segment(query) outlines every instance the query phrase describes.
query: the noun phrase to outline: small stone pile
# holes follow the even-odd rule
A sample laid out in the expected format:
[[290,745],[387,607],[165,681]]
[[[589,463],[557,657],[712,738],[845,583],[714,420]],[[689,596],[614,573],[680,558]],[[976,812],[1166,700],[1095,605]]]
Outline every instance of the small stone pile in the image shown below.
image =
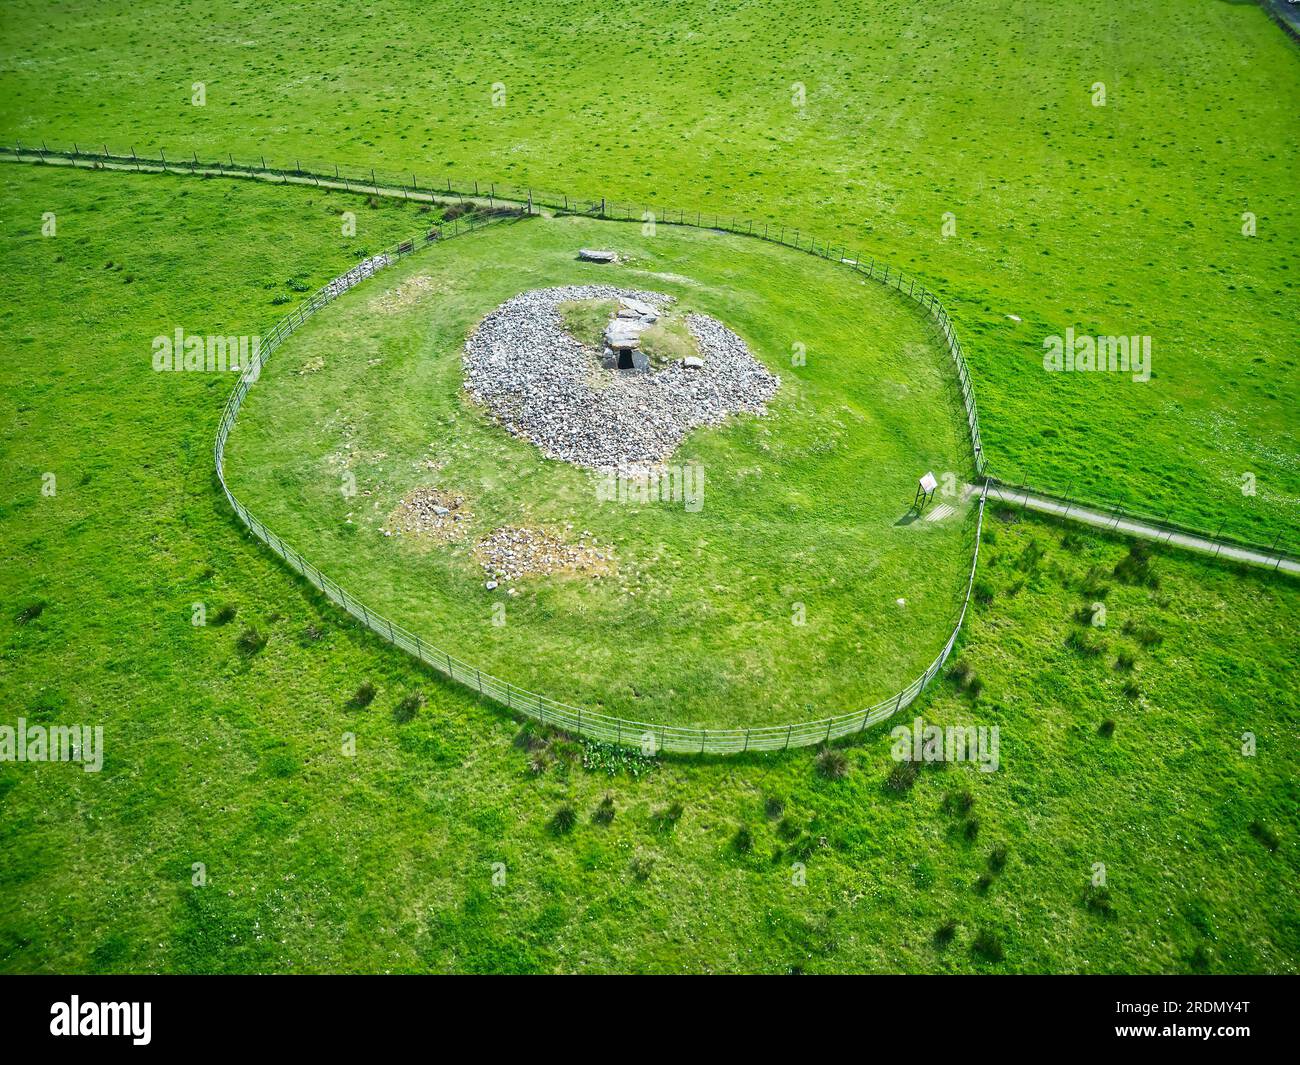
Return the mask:
[[468,339],[464,353],[465,387],[511,434],[531,441],[549,457],[596,469],[666,461],[690,430],[744,411],[761,415],[781,382],[752,355],[742,339],[713,318],[702,314],[688,314],[686,323],[698,345],[703,362],[676,363],[656,371],[620,371],[603,366],[601,354],[580,342],[566,331],[557,305],[568,301],[616,300],[626,307],[645,306],[639,320],[662,311],[673,299],[661,293],[625,290],[609,285],[559,286],[522,293],[491,312]]
[[459,539],[473,515],[465,508],[463,496],[449,494],[430,487],[420,487],[402,500],[389,516],[381,531],[387,536],[408,535],[445,542]]
[[596,540],[585,532],[576,543],[569,543],[556,534],[543,529],[505,526],[495,530],[477,543],[475,554],[488,577],[487,588],[492,591],[500,581],[513,582],[526,576],[562,573],[581,573],[598,577],[612,568],[612,549],[598,547]]

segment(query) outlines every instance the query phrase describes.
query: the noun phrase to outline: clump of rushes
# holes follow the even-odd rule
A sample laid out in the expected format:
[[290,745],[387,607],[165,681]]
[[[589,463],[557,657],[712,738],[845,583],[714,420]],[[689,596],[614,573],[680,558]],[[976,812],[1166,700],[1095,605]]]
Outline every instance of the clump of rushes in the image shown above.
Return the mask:
[[394,709],[394,718],[400,723],[408,722],[415,718],[425,701],[424,694],[420,689],[416,689],[403,698]]
[[563,835],[572,831],[577,821],[577,813],[571,805],[567,804],[561,806],[556,810],[549,823],[551,831],[557,835]]
[[1097,732],[1104,738],[1110,738],[1115,731],[1116,723],[1113,719],[1106,719],[1100,725]]
[[265,647],[268,641],[266,636],[255,627],[249,626],[242,631],[236,642],[238,650],[247,656],[255,655]]
[[592,820],[598,824],[607,825],[614,820],[616,812],[615,806],[612,794],[606,793],[592,816]]
[[1280,844],[1279,838],[1273,830],[1258,820],[1254,820],[1248,827],[1251,835],[1270,851],[1276,851]]
[[947,676],[959,689],[963,690],[973,698],[977,698],[983,692],[984,684],[975,673],[972,666],[963,659],[959,659],[948,671]]
[[221,627],[233,621],[237,614],[237,608],[231,604],[224,604],[213,614],[211,619],[210,624],[216,627]]
[[784,800],[778,797],[770,796],[766,799],[764,808],[766,817],[770,820],[776,820],[781,818],[784,812],[785,806]]
[[947,673],[948,678],[953,681],[960,687],[964,687],[973,675],[973,670],[969,663],[962,659],[958,659],[949,669]]
[[363,709],[372,703],[376,695],[376,687],[369,681],[365,681],[360,685],[346,703],[350,709]]
[[977,838],[980,828],[980,822],[978,818],[970,818],[965,824],[963,831],[966,839],[973,842]]
[[942,923],[934,934],[934,942],[941,947],[948,945],[954,939],[958,926],[956,920],[950,918]]
[[1094,566],[1088,572],[1081,585],[1081,592],[1089,598],[1096,600],[1105,598],[1110,590],[1110,586],[1106,583],[1104,570],[1100,567]]
[[980,929],[971,945],[973,952],[985,960],[992,962],[1003,961],[1004,953],[999,937],[994,933],[986,929]]
[[15,617],[15,623],[20,625],[25,624],[39,617],[43,612],[47,604],[44,600],[38,600],[27,605],[18,611]]
[[1070,632],[1065,642],[1067,647],[1086,657],[1095,657],[1105,652],[1105,643],[1091,630],[1075,630]]
[[1133,636],[1142,647],[1149,649],[1160,645],[1165,637],[1151,625],[1136,625],[1130,621],[1125,623],[1124,632]]
[[1085,892],[1084,903],[1088,910],[1100,916],[1109,918],[1114,916],[1115,912],[1108,887],[1102,885],[1090,884]]
[[1113,575],[1122,582],[1132,585],[1143,585],[1154,588],[1159,588],[1159,580],[1152,568],[1150,545],[1145,541],[1137,540],[1131,544],[1128,554],[1115,565]]
[[988,860],[989,868],[995,872],[1000,872],[1004,869],[1008,859],[1009,853],[1007,845],[1003,844],[998,844],[992,850]]
[[745,826],[741,826],[736,832],[733,838],[733,845],[739,853],[747,853],[752,849],[753,841],[751,831]]
[[973,590],[973,594],[977,602],[983,605],[988,605],[995,599],[995,592],[991,584],[983,580],[976,580]]
[[816,757],[816,766],[821,775],[829,779],[841,779],[847,774],[848,768],[847,758],[843,752],[837,749],[824,746],[818,753]]
[[658,808],[651,813],[651,821],[660,832],[670,831],[682,817],[684,811],[681,802],[674,802],[666,806]]
[[635,879],[640,882],[646,882],[652,873],[655,862],[654,857],[643,853],[635,854],[628,865]]
[[948,813],[956,815],[966,815],[974,805],[974,798],[970,791],[964,790],[949,793],[944,800],[944,808]]
[[918,769],[915,762],[909,760],[897,762],[886,779],[886,787],[891,791],[898,794],[904,793],[911,789],[918,776]]
[[993,877],[987,873],[983,873],[978,879],[975,886],[976,892],[981,895],[986,895],[993,883]]

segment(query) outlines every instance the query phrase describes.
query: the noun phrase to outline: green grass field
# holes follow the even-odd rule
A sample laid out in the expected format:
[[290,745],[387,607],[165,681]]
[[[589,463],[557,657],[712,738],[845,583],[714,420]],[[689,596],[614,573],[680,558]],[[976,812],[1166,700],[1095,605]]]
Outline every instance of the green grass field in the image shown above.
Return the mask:
[[[319,313],[279,351],[246,402],[227,450],[227,480],[244,505],[363,601],[454,656],[559,700],[638,721],[711,727],[782,724],[849,712],[885,699],[921,674],[947,640],[966,588],[974,542],[968,507],[953,497],[940,521],[909,520],[917,477],[931,469],[964,486],[972,474],[967,431],[951,364],[929,321],[910,301],[841,267],[751,240],[666,227],[645,238],[637,226],[568,218],[527,220],[478,233],[417,254]],[[511,437],[463,395],[461,357],[465,338],[483,315],[517,292],[557,285],[601,282],[664,292],[736,329],[783,383],[766,416],[734,417],[718,428],[695,431],[670,459],[704,472],[699,505],[601,501],[599,474],[543,458],[534,445]],[[489,593],[473,547],[499,526],[526,526],[592,534],[615,553],[614,572],[606,577],[527,578]],[[412,490],[428,486],[460,496],[472,516],[464,537],[449,544],[383,534],[391,512]],[[613,246],[630,262],[613,267],[577,262],[577,247]],[[791,365],[794,345],[803,345],[803,365]],[[356,495],[340,492],[346,472]]]
[[[236,2],[178,8],[166,2],[49,7],[24,0],[8,7],[0,69],[0,129],[8,139],[190,155],[311,162],[419,173],[422,182],[489,180],[778,221],[841,242],[927,279],[943,296],[970,351],[989,453],[1002,478],[1109,500],[1267,542],[1294,535],[1300,497],[1297,421],[1300,213],[1295,195],[1300,164],[1300,56],[1257,5],[1210,0],[1142,0],[1119,11],[1097,5],[963,0],[937,8],[894,1],[804,4],[775,18],[762,4],[724,10],[690,1],[621,3],[617,20],[594,9],[537,0],[477,8],[472,18],[404,2],[373,9]],[[1066,332],[1151,336],[1154,378],[1142,385],[1121,374],[1049,374],[1043,370],[1043,340]],[[166,25],[172,62],[158,63],[155,26]],[[1256,237],[1242,236],[1244,211],[1257,217]],[[194,82],[204,83],[204,106],[192,105]],[[1105,106],[1093,106],[1095,82],[1105,84]],[[1243,475],[1253,474],[1256,495],[1242,495]]]
[[[105,767],[0,763],[0,972],[1297,972],[1300,956],[1296,822],[1300,584],[1157,547],[1146,564],[1125,541],[988,509],[973,603],[953,666],[914,707],[929,723],[1000,727],[999,771],[952,763],[901,774],[886,726],[843,746],[843,776],[819,752],[645,761],[546,733],[425,670],[338,611],[252,539],[226,507],[212,472],[211,444],[232,374],[153,372],[151,340],[167,333],[262,334],[310,290],[431,223],[415,204],[244,182],[0,165],[0,245],[10,287],[0,318],[0,690],[12,721],[102,723]],[[968,351],[993,471],[1263,539],[1294,533],[1300,477],[1295,416],[1300,55],[1252,4],[1144,0],[1120,10],[965,2],[938,9],[893,3],[720,11],[695,3],[625,5],[616,21],[588,9],[530,0],[469,15],[424,7],[10,5],[0,23],[0,138],[374,164],[720,209],[813,229],[927,277],[944,295]],[[900,350],[936,404],[949,376],[914,310],[826,262],[711,234],[674,231],[641,250],[669,287],[739,330],[785,382],[770,416],[687,438],[708,465],[705,523],[771,517],[758,545],[700,563],[776,580],[706,589],[701,607],[730,616],[717,646],[760,648],[755,677],[692,674],[692,699],[655,698],[655,709],[729,719],[792,706],[796,669],[815,669],[822,699],[865,702],[909,671],[872,653],[915,643],[919,662],[938,649],[970,549],[968,523],[933,529],[936,598],[878,626],[883,577],[920,565],[915,529],[886,525],[915,451],[959,462],[960,425],[907,418],[896,394],[861,390],[856,367],[896,382]],[[447,638],[474,639],[493,663],[629,708],[634,677],[525,659],[525,638],[563,655],[587,625],[559,585],[523,592],[500,629],[489,625],[480,574],[430,555],[398,553],[318,486],[345,399],[369,455],[359,479],[387,504],[413,485],[430,446],[495,521],[523,503],[557,522],[569,506],[614,531],[633,517],[589,507],[581,473],[545,466],[458,401],[454,369],[466,328],[510,293],[578,270],[565,256],[601,223],[535,219],[448,242],[357,288],[285,345],[252,392],[227,456],[232,483],[274,527],[341,579],[380,572],[373,594]],[[1066,330],[1151,334],[1155,374],[1149,383],[1042,370],[1042,338]],[[793,594],[858,547],[876,564],[837,584],[823,628],[781,646]],[[671,620],[692,582],[657,576],[642,598],[602,589],[591,606]],[[637,514],[654,535],[619,546],[638,564],[655,546],[686,560],[686,514]],[[774,497],[746,496],[725,471],[767,463]],[[404,278],[438,281],[428,300],[382,301]],[[848,475],[870,445],[881,492]],[[815,545],[800,565],[777,542],[798,532]],[[664,645],[689,664],[688,621]],[[862,362],[817,359],[822,339]],[[808,367],[787,365],[807,325]],[[356,236],[340,235],[341,209],[357,213]],[[431,594],[401,587],[401,573],[416,572]],[[862,652],[856,673],[824,671]]]

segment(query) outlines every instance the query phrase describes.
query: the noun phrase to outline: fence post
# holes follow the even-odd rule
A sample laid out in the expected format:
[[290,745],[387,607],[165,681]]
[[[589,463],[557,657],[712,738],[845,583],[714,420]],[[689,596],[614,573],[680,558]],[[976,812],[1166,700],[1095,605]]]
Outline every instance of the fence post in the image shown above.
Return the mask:
[[788,751],[791,739],[793,724],[792,726],[792,722],[788,727],[787,733],[787,737],[784,749]]

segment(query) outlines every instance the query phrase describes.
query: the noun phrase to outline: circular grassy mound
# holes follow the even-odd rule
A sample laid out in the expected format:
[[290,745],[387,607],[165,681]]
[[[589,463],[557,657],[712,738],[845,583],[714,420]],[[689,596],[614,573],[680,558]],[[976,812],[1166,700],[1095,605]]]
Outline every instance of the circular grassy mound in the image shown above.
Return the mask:
[[[918,476],[930,469],[947,485],[963,485],[970,463],[965,423],[945,350],[916,305],[843,267],[757,240],[665,226],[646,236],[638,226],[580,218],[534,218],[493,227],[416,255],[364,282],[313,317],[280,348],[247,398],[227,447],[226,475],[232,489],[261,520],[361,600],[452,655],[553,699],[634,720],[716,728],[769,725],[846,713],[884,698],[917,677],[950,635],[969,571],[973,527],[961,496],[940,494],[922,518],[908,514]],[[742,414],[690,433],[669,460],[668,475],[652,487],[549,459],[475,406],[463,388],[463,343],[483,316],[518,292],[596,282],[671,294],[681,309],[711,315],[736,333],[781,383],[764,416]],[[503,555],[516,549],[556,560],[550,570],[487,583]],[[578,261],[579,247],[611,247],[621,254],[613,266]]]

